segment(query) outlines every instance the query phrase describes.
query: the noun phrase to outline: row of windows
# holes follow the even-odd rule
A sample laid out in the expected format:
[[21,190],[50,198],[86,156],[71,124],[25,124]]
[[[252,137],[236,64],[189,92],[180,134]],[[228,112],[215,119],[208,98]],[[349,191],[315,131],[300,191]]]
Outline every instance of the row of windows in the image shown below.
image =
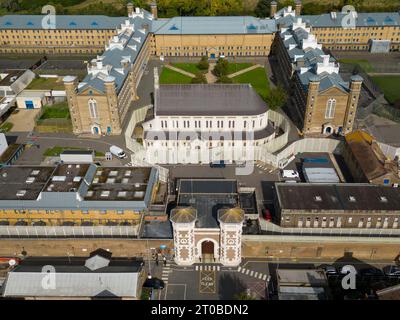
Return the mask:
[[[313,219],[310,217],[299,217],[297,221],[297,226],[300,227],[342,227],[342,222],[346,222],[350,225],[354,223],[359,228],[390,228],[388,227],[397,228],[399,225],[399,218],[397,217],[394,218],[392,224],[389,217],[379,217],[373,220],[372,217],[364,218],[358,218],[358,221],[353,221],[353,217],[349,217],[345,218],[340,217],[334,218],[336,217],[314,217]],[[286,218],[282,218],[286,224],[290,223],[291,219],[290,215],[285,217]]]
[[[219,128],[224,128],[224,122],[226,122],[225,126],[234,130],[235,126],[235,120],[205,120],[205,127],[210,129],[214,127]],[[191,128],[191,122],[194,124],[194,128],[201,128],[201,120],[196,120],[190,121],[188,120],[183,120],[183,128]],[[242,120],[238,122],[242,124],[244,128],[248,128],[248,126],[255,129],[256,124],[256,120]],[[172,128],[179,129],[179,120],[173,120],[169,122],[172,123]],[[161,128],[166,129],[168,128],[168,120],[161,120]],[[260,128],[263,125],[263,118],[258,120]],[[150,124],[150,129],[153,126]]]

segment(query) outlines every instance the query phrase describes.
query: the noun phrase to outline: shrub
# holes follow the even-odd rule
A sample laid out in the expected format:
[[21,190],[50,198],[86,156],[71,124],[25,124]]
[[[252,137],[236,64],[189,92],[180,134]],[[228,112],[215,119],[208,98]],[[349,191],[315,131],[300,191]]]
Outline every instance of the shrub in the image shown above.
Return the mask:
[[204,74],[200,72],[196,73],[196,74],[194,78],[192,78],[191,83],[194,84],[206,84],[207,82],[206,78]]
[[220,58],[219,58],[217,63],[212,72],[215,76],[220,77],[227,75],[229,70],[228,69],[229,63],[226,59]]
[[227,76],[223,76],[219,78],[217,82],[218,83],[224,83],[229,84],[233,83],[233,80]]
[[200,61],[197,65],[198,69],[203,70],[208,70],[209,66],[208,58],[205,56],[203,56]]

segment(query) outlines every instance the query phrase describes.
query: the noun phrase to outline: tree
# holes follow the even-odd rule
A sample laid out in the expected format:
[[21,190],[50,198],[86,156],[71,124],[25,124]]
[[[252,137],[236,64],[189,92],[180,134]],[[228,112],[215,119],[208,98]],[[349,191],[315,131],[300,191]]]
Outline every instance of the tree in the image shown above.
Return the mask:
[[280,86],[276,88],[271,89],[270,94],[266,97],[266,101],[271,110],[276,110],[280,108],[283,107],[287,100],[287,95],[284,89]]
[[269,17],[270,13],[270,5],[272,1],[273,0],[259,0],[256,7],[254,11],[256,16],[263,18],[268,17]]
[[222,83],[229,84],[233,83],[233,80],[227,76],[221,76],[217,81],[217,83]]
[[207,56],[203,56],[200,61],[197,65],[197,67],[201,70],[208,70],[209,68],[209,64]]
[[226,59],[220,58],[219,58],[212,72],[213,72],[214,75],[218,77],[221,77],[228,74],[228,69],[229,63]]
[[196,74],[194,78],[192,78],[191,83],[194,84],[206,84],[207,82],[206,78],[204,74],[200,72],[196,73]]

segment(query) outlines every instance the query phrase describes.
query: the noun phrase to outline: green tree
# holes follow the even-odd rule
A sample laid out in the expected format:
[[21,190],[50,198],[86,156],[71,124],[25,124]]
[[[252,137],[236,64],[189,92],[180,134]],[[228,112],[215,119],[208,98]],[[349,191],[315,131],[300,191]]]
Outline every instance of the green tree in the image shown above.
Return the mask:
[[233,83],[233,80],[227,76],[221,76],[217,81],[217,83],[222,83],[229,84]]
[[200,72],[196,73],[196,74],[194,78],[192,78],[191,83],[194,84],[206,84],[207,82],[206,78],[204,74]]
[[229,62],[225,59],[221,58],[219,58],[212,72],[215,76],[220,77],[227,75],[228,73]]
[[207,56],[203,56],[200,61],[197,65],[197,67],[201,70],[208,70],[209,68],[209,64]]
[[269,17],[270,13],[270,5],[272,1],[273,0],[259,0],[256,7],[254,11],[255,15],[262,18]]
[[271,89],[270,94],[266,97],[266,101],[271,110],[276,110],[284,106],[287,100],[287,95],[283,87],[279,86],[278,87]]

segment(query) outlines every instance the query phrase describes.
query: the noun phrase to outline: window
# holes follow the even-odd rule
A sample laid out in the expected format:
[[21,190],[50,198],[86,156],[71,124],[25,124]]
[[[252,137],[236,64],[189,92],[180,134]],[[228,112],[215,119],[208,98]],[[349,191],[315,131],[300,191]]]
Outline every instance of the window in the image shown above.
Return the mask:
[[98,118],[97,106],[97,102],[93,99],[90,99],[88,103],[89,107],[89,111],[91,118]]
[[334,118],[335,109],[336,105],[336,100],[334,99],[329,99],[327,103],[326,111],[325,116],[326,119],[330,119]]

